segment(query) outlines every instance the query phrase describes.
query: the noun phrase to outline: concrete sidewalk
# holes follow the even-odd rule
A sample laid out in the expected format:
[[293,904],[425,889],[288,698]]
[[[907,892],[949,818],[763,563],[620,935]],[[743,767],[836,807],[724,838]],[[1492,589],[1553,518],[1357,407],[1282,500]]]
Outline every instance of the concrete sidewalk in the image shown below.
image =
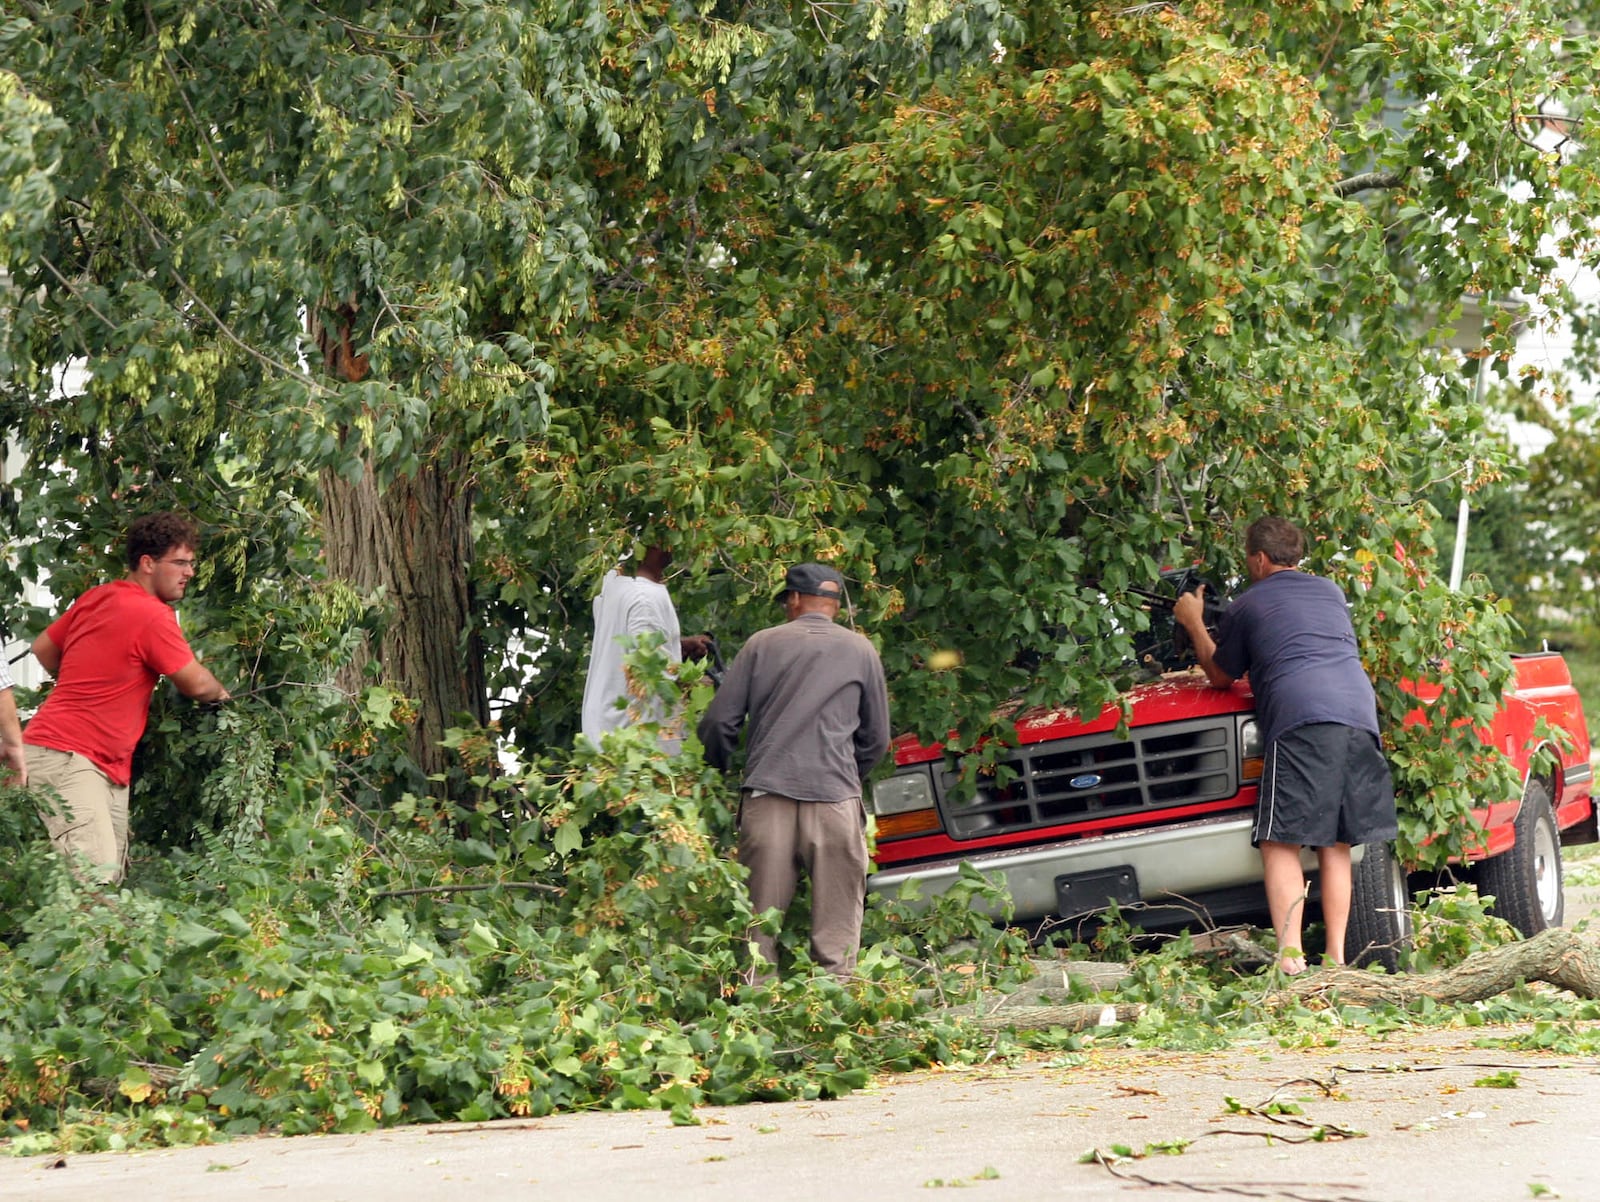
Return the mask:
[[[1473,1032],[1399,1033],[1387,1042],[1356,1034],[1337,1047],[1300,1050],[1241,1045],[1213,1054],[1107,1050],[1083,1058],[895,1076],[839,1101],[705,1108],[699,1127],[674,1127],[663,1113],[590,1113],[492,1124],[415,1127],[354,1136],[258,1138],[200,1148],[0,1161],[0,1199],[9,1202],[151,1197],[166,1202],[283,1198],[339,1202],[421,1199],[522,1200],[721,1199],[772,1202],[926,1199],[930,1189],[967,1187],[973,1196],[1096,1199],[1230,1197],[1321,1202],[1414,1202],[1424,1200],[1600,1199],[1600,1062],[1473,1048]],[[1191,1141],[1181,1155],[1154,1156],[1113,1167],[1078,1163],[1083,1152]],[[1517,1083],[1514,1089],[1474,1084],[1492,1078]],[[1295,1102],[1304,1114],[1267,1114]]]

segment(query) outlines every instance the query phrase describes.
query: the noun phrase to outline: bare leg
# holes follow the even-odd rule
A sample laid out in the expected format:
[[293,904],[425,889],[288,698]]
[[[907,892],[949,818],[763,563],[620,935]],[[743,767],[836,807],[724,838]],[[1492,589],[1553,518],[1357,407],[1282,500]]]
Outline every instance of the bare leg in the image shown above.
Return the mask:
[[1345,964],[1345,942],[1352,892],[1351,845],[1343,843],[1337,843],[1329,847],[1316,849],[1320,870],[1322,912],[1327,934],[1327,957],[1333,964]]
[[1302,932],[1306,885],[1299,858],[1300,850],[1298,845],[1264,841],[1260,845],[1264,871],[1264,881],[1271,918],[1278,945],[1279,967],[1291,976],[1305,969]]

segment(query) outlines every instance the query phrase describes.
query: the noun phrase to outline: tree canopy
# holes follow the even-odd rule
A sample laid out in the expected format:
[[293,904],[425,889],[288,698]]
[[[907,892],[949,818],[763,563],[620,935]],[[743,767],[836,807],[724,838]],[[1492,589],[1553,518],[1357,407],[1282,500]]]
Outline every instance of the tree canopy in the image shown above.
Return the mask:
[[[1479,486],[1505,468],[1508,453],[1472,403],[1478,356],[1449,350],[1444,335],[1468,296],[1526,290],[1562,307],[1557,257],[1592,245],[1594,167],[1574,136],[1586,114],[1589,43],[1563,33],[1558,9],[1411,5],[1241,5],[1041,6],[1018,8],[1020,27],[961,70],[858,104],[855,129],[818,146],[799,138],[763,159],[744,154],[705,177],[691,209],[659,193],[654,223],[615,225],[630,269],[598,294],[598,320],[579,324],[557,349],[568,391],[552,411],[552,437],[532,450],[530,501],[560,545],[582,546],[621,512],[656,513],[675,527],[693,565],[679,588],[689,604],[739,632],[766,620],[752,605],[784,556],[817,554],[845,565],[867,625],[883,643],[900,721],[926,735],[987,729],[996,697],[1095,709],[1135,676],[1132,649],[1147,619],[1137,593],[1166,565],[1202,560],[1217,580],[1237,580],[1241,527],[1259,512],[1283,512],[1313,532],[1313,564],[1350,586],[1413,815],[1409,843],[1461,824],[1467,799],[1515,786],[1444,733],[1399,730],[1411,702],[1397,682],[1445,670],[1460,714],[1482,719],[1504,679],[1505,614],[1480,591],[1451,597],[1435,577],[1431,497],[1475,459]],[[1501,374],[1513,334],[1509,319],[1487,330],[1485,352]],[[957,671],[924,671],[935,650],[959,650]]]
[[[262,627],[260,658],[276,640],[251,613],[302,593],[342,634],[347,689],[377,680],[408,699],[412,762],[437,773],[448,728],[488,721],[487,689],[519,686],[524,700],[499,716],[528,749],[570,737],[586,637],[585,596],[646,526],[678,552],[680,608],[735,641],[772,617],[759,603],[788,559],[823,557],[847,570],[859,620],[883,645],[900,722],[924,733],[981,729],[1001,697],[1096,706],[1118,696],[1145,616],[1135,594],[1165,564],[1202,559],[1221,580],[1236,577],[1239,523],[1267,509],[1303,522],[1316,539],[1313,563],[1365,591],[1370,665],[1382,680],[1454,651],[1456,664],[1495,656],[1505,635],[1486,602],[1429,593],[1431,491],[1468,457],[1500,463],[1467,388],[1475,367],[1439,341],[1467,294],[1560,293],[1554,254],[1588,247],[1600,188],[1580,137],[1594,52],[1555,4],[764,5],[607,7],[582,3],[105,5],[28,1],[0,25],[6,129],[0,232],[11,289],[0,348],[5,424],[31,447],[33,466],[7,513],[25,572],[49,568],[65,590],[96,569],[85,557],[135,505],[179,504],[209,524],[215,628]],[[83,392],[61,395],[62,364],[86,368]],[[942,648],[962,653],[955,671],[921,669]],[[1485,350],[1500,362],[1512,335],[1501,327]],[[352,635],[356,597],[379,606]]]
[[[1472,666],[1504,651],[1504,623],[1482,597],[1446,597],[1432,581],[1431,491],[1475,456],[1489,480],[1504,458],[1470,401],[1475,362],[1441,343],[1465,296],[1526,291],[1561,301],[1555,256],[1591,246],[1600,187],[1581,137],[1595,52],[1563,5],[1490,3],[713,5],[572,3],[103,5],[24,0],[6,20],[0,245],[12,283],[0,345],[4,423],[31,447],[31,466],[6,513],[26,573],[47,569],[70,592],[131,508],[175,503],[210,527],[206,627],[249,631],[238,667],[270,692],[287,606],[333,641],[347,693],[377,682],[403,698],[411,764],[437,775],[447,729],[498,718],[528,751],[572,736],[591,591],[645,529],[678,552],[680,609],[733,644],[774,616],[762,603],[787,560],[826,558],[847,571],[858,621],[883,647],[900,724],[927,734],[984,729],[1001,698],[1100,706],[1129,682],[1145,587],[1164,565],[1202,560],[1219,580],[1237,579],[1240,524],[1263,510],[1298,519],[1314,536],[1313,565],[1352,586],[1380,683],[1448,657],[1469,707],[1486,703]],[[57,387],[66,363],[88,371],[81,394]],[[1512,330],[1502,323],[1483,351],[1502,364]],[[959,651],[955,671],[925,671],[930,652]],[[489,691],[522,698],[491,716]]]

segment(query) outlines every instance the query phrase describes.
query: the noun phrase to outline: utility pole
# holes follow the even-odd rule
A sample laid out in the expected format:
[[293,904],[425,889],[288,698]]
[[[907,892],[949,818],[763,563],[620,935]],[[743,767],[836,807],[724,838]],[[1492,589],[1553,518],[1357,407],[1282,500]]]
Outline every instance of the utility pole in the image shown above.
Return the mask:
[[[1469,522],[1469,495],[1474,473],[1474,461],[1468,458],[1459,504],[1449,587],[1452,591],[1459,591],[1463,579],[1466,544]],[[1490,359],[1488,333],[1490,314],[1490,297],[1486,292],[1479,301],[1482,317],[1483,349],[1479,364],[1475,388],[1474,408],[1482,411],[1488,387],[1488,371]]]

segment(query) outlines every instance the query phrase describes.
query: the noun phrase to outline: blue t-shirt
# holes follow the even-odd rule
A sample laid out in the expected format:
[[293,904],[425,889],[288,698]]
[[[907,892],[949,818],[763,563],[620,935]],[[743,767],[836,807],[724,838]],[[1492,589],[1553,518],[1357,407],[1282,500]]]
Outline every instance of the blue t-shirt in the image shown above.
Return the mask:
[[1225,610],[1219,622],[1214,662],[1223,671],[1236,678],[1248,674],[1264,736],[1268,742],[1299,726],[1315,723],[1336,723],[1379,734],[1374,691],[1362,665],[1344,594],[1333,581],[1292,570],[1280,570],[1256,582]]

